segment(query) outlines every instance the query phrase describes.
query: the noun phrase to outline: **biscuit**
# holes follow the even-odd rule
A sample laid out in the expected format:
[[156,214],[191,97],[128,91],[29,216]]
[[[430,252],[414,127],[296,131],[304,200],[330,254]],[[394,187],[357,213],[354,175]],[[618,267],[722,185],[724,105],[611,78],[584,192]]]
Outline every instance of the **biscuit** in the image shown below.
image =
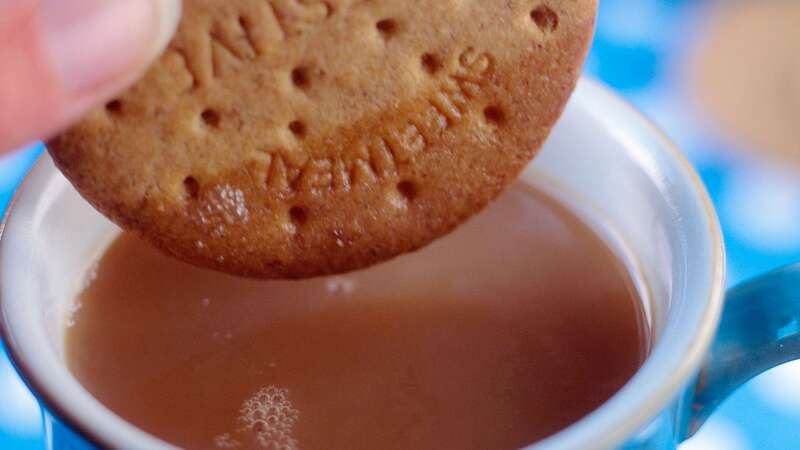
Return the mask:
[[48,144],[57,166],[91,204],[124,228],[134,230],[165,251],[188,262],[241,275],[268,278],[301,278],[358,269],[418,248],[453,229],[496,197],[518,174],[540,148],[574,88],[593,33],[596,0],[186,0],[180,29],[165,53],[136,85]]

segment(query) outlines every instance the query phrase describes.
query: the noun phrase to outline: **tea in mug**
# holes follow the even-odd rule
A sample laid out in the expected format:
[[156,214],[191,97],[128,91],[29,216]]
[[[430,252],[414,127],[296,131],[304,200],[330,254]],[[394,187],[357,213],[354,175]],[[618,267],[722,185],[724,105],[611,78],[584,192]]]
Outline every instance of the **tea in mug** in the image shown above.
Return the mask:
[[170,443],[188,449],[479,449],[508,450],[527,446],[574,423],[606,401],[626,383],[643,362],[648,349],[648,332],[641,301],[629,272],[613,249],[571,210],[542,191],[517,184],[488,209],[449,236],[413,254],[349,275],[299,281],[259,281],[242,279],[193,267],[165,256],[130,235],[123,234],[105,251],[77,300],[66,334],[66,360],[75,377],[102,403],[130,423]]

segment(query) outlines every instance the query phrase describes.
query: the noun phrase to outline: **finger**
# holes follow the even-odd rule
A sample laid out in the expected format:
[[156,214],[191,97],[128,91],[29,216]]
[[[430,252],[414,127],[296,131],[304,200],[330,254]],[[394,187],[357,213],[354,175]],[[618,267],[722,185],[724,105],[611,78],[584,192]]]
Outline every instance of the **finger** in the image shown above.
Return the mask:
[[0,151],[11,149],[36,139],[44,139],[72,123],[94,106],[107,100],[114,94],[132,83],[167,44],[177,25],[180,14],[180,0],[0,0]]

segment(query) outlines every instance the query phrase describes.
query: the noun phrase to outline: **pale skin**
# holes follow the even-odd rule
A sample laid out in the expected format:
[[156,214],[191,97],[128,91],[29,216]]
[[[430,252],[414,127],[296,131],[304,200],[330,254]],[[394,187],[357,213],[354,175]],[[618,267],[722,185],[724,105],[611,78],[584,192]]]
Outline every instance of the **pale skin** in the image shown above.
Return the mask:
[[37,140],[46,140],[75,122],[95,106],[102,104],[134,82],[161,52],[173,34],[180,16],[181,0],[0,0],[0,153],[8,152]]

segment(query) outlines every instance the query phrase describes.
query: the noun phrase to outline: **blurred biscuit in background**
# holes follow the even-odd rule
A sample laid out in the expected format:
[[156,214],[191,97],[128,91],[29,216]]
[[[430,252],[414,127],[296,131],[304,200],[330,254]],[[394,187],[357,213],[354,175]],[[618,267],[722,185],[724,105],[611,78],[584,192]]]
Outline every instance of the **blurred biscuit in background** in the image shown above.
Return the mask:
[[727,1],[715,2],[701,27],[698,41],[690,52],[688,68],[688,86],[692,97],[703,111],[707,113],[723,135],[741,147],[753,150],[773,161],[788,163],[800,170],[800,2],[793,0],[773,0],[769,1]]

